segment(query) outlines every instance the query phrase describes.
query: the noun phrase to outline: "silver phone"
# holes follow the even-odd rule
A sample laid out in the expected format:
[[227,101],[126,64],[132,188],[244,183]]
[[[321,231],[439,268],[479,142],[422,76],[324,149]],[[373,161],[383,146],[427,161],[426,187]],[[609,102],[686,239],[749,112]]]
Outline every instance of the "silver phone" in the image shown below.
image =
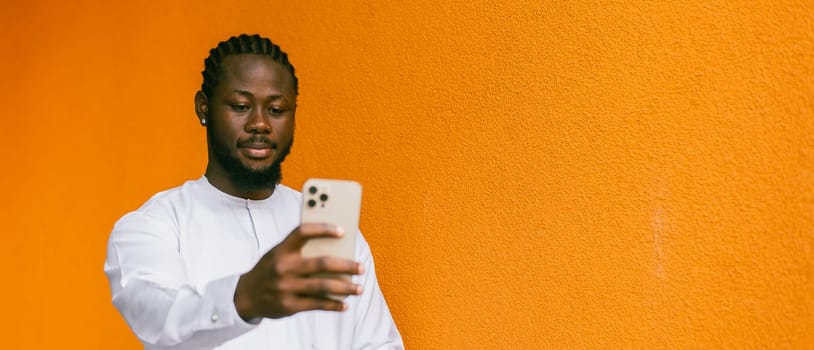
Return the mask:
[[[304,257],[330,256],[353,260],[355,256],[355,247],[360,215],[362,187],[358,182],[345,180],[310,178],[303,184],[302,195],[301,223],[329,223],[342,227],[344,234],[341,238],[319,238],[308,240],[303,247],[301,252]],[[344,274],[329,276],[349,281],[352,276]]]

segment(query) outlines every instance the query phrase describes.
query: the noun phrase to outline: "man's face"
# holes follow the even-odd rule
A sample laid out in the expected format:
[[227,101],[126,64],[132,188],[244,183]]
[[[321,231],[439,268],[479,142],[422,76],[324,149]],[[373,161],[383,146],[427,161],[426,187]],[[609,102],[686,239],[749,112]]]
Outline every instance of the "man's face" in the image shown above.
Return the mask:
[[237,186],[247,189],[253,189],[273,187],[281,179],[280,166],[290,149],[293,139],[296,105],[296,96],[291,73],[269,57],[261,55],[242,54],[227,56],[222,63],[222,72],[217,85],[203,105],[198,108],[204,110],[207,120],[207,134],[210,152],[210,162],[215,162]]

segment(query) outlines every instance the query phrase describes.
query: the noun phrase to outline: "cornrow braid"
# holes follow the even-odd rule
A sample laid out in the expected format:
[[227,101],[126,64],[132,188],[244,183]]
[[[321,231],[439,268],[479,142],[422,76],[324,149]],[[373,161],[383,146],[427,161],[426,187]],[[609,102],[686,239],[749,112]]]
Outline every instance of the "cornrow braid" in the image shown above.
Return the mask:
[[287,54],[281,50],[279,46],[273,43],[267,38],[262,37],[256,34],[252,35],[242,34],[241,35],[232,37],[225,41],[220,42],[216,47],[210,50],[210,55],[204,60],[205,68],[202,73],[203,79],[201,89],[207,97],[211,97],[211,92],[219,82],[219,78],[222,72],[221,64],[226,57],[230,55],[243,54],[255,54],[269,56],[275,61],[279,63],[292,74],[295,94],[298,94],[298,82],[293,65],[289,62]]

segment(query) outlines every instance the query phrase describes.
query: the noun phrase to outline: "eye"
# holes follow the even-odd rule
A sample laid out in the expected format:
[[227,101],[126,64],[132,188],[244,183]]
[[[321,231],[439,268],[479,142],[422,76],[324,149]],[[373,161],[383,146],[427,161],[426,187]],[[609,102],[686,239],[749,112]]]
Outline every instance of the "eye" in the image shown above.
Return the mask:
[[281,115],[283,112],[283,110],[282,109],[274,108],[273,107],[268,109],[268,112],[270,115],[277,116]]
[[234,111],[239,112],[245,112],[249,110],[251,108],[247,105],[241,104],[232,104],[231,107]]

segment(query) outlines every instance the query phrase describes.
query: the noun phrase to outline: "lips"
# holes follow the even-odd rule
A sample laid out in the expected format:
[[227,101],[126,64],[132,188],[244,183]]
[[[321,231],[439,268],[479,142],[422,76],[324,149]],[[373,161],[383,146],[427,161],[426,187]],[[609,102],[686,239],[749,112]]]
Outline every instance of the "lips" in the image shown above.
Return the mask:
[[260,159],[266,158],[270,156],[276,147],[274,143],[269,140],[265,139],[259,140],[250,140],[246,142],[242,142],[238,145],[242,153],[249,158]]

